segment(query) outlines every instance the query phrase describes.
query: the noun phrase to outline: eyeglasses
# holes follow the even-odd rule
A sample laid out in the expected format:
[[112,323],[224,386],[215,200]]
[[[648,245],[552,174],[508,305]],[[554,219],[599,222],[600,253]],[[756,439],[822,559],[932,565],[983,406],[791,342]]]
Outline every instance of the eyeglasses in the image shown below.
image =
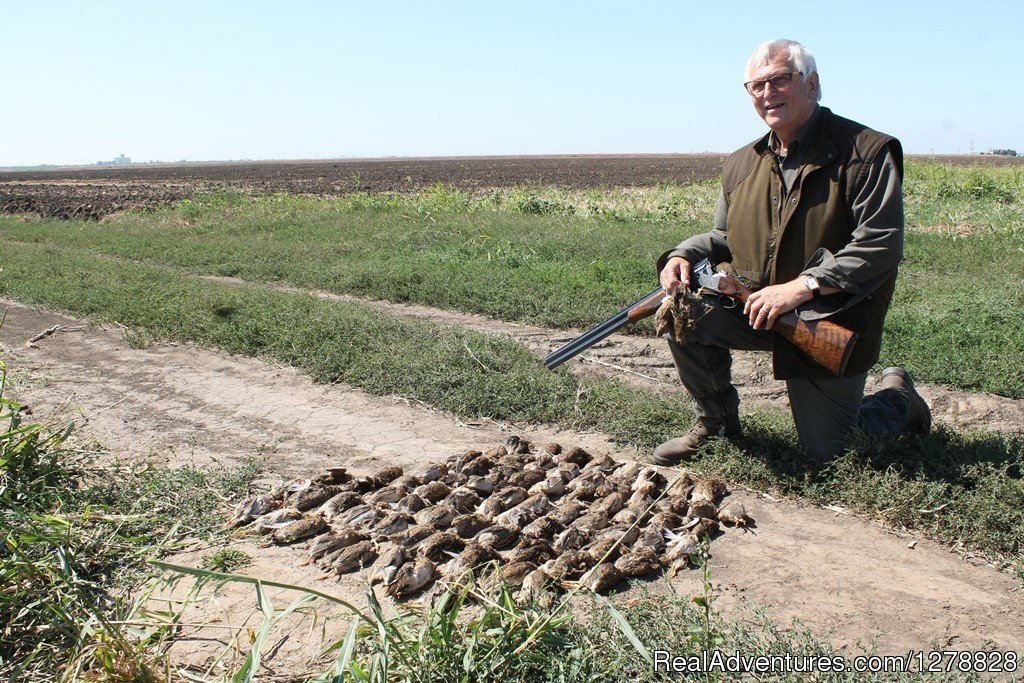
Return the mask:
[[793,76],[797,75],[801,75],[801,72],[790,72],[777,75],[769,79],[763,80],[755,80],[749,81],[743,84],[749,94],[759,96],[764,92],[766,84],[770,83],[774,90],[782,90],[790,86]]

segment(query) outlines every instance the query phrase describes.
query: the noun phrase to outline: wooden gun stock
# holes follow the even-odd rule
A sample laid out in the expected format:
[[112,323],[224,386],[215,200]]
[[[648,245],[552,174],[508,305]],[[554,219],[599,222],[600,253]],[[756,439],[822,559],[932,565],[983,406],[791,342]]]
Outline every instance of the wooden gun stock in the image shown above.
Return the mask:
[[[854,332],[826,320],[804,321],[791,311],[777,318],[771,331],[776,332],[795,345],[836,376],[841,376],[852,352],[857,336]],[[545,359],[546,368],[553,369],[628,324],[656,314],[666,293],[658,288],[550,354]],[[722,282],[721,293],[744,302],[752,291],[731,277]],[[731,291],[726,291],[726,286],[731,287]]]
[[[772,327],[772,331],[776,332],[795,345],[834,375],[841,376],[851,355],[857,334],[828,320],[803,321],[793,310],[778,317]],[[724,275],[719,280],[718,291],[744,303],[753,292],[735,277],[730,275]]]

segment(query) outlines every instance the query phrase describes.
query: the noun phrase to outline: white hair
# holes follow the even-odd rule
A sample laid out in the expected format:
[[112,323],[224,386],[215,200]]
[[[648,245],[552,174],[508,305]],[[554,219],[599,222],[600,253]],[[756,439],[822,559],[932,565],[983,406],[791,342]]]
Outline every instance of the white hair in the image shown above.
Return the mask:
[[[760,44],[748,60],[744,72],[744,81],[748,80],[754,69],[768,65],[780,54],[786,54],[793,69],[799,72],[805,80],[813,73],[817,73],[816,63],[813,55],[808,48],[796,41],[785,39],[777,39]],[[817,98],[820,102],[821,96],[821,89],[819,84]]]

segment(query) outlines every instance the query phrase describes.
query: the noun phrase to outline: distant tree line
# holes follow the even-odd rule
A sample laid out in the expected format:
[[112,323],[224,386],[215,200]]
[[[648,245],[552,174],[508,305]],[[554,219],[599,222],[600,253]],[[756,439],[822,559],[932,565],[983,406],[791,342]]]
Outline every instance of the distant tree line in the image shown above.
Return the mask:
[[1013,149],[992,149],[988,154],[1016,157],[1017,155],[1017,151]]

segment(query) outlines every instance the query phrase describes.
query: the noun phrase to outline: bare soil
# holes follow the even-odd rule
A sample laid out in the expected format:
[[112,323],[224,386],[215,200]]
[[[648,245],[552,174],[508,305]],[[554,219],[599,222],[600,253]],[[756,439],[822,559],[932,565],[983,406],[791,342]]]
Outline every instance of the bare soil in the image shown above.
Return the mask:
[[[623,458],[636,457],[600,434],[569,433],[545,426],[462,422],[449,414],[396,397],[374,397],[342,385],[317,385],[292,368],[188,345],[155,344],[147,348],[131,348],[122,329],[97,327],[66,316],[0,301],[10,312],[0,334],[4,354],[17,372],[13,393],[32,408],[34,419],[75,420],[77,441],[98,440],[114,458],[171,465],[234,465],[255,457],[262,465],[259,488],[315,473],[332,464],[367,474],[388,463],[414,468],[466,449],[495,445],[514,432],[534,442],[556,441]],[[1024,588],[1020,579],[977,558],[966,558],[933,541],[891,532],[865,518],[738,489],[731,495],[743,501],[757,524],[750,530],[728,530],[711,544],[710,568],[723,593],[719,605],[731,616],[742,615],[748,599],[767,607],[769,615],[785,626],[792,616],[846,648],[874,644],[881,654],[938,646],[955,650],[992,646],[1024,652]],[[366,587],[364,573],[323,581],[314,567],[302,567],[302,546],[260,549],[255,539],[239,537],[231,543],[254,557],[247,575],[312,586],[361,605]],[[251,586],[228,585],[214,599],[191,607],[185,622],[213,621],[220,626],[251,624],[256,598]],[[316,654],[322,633],[306,618],[276,642],[270,667],[298,666]],[[176,657],[198,666],[214,660],[234,630],[185,628],[173,649]],[[659,354],[640,339],[615,339],[606,349],[629,348],[633,356],[618,352],[604,358],[667,378],[668,368],[645,361]],[[951,404],[966,407],[939,413],[939,420],[982,425],[982,417],[969,411],[977,398],[936,387],[923,387],[932,404],[948,394]],[[750,356],[738,374],[746,396],[772,402],[761,359]],[[693,595],[701,590],[701,576],[693,572],[649,582],[648,590]],[[199,543],[169,561],[195,566],[214,549]],[[339,615],[326,632],[338,638],[348,624],[344,610],[323,608],[318,616]],[[81,330],[54,334],[28,349],[25,340],[57,323]],[[521,328],[520,335],[543,351],[549,350],[538,331]],[[447,322],[483,324],[446,312]],[[273,591],[279,609],[293,598]],[[405,312],[429,317],[432,312],[416,308]],[[168,595],[181,597],[183,586]]]
[[356,193],[407,193],[440,184],[472,193],[498,187],[549,185],[570,188],[646,187],[667,183],[687,184],[719,176],[724,155],[664,155],[590,155],[360,159],[321,161],[287,161],[231,163],[131,165],[124,167],[81,167],[36,171],[0,171],[0,213],[33,213],[48,217],[96,219],[132,207],[150,208],[192,197],[201,192],[231,189],[255,196],[281,192],[319,196],[338,196]]

